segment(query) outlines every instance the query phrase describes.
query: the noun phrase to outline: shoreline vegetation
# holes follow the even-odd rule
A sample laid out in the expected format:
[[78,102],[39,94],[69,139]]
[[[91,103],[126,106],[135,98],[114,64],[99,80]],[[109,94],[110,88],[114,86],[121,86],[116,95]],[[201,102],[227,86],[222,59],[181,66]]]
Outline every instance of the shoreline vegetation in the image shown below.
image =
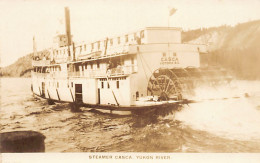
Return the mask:
[[[233,27],[224,25],[225,26],[197,29],[195,30],[183,31],[182,36],[182,42],[185,43],[204,44],[208,45],[209,49],[209,53],[207,55],[207,61],[206,61],[209,66],[219,66],[224,68],[231,72],[239,79],[256,80],[260,80],[260,76],[259,72],[260,66],[260,49],[259,45],[260,39],[260,20],[257,20],[244,23],[240,23]],[[5,67],[0,67],[0,77],[22,77],[29,78],[31,75],[32,65],[31,61],[34,53],[31,53],[18,59],[15,63]],[[45,50],[38,52],[41,55],[46,55],[47,51],[48,50]]]

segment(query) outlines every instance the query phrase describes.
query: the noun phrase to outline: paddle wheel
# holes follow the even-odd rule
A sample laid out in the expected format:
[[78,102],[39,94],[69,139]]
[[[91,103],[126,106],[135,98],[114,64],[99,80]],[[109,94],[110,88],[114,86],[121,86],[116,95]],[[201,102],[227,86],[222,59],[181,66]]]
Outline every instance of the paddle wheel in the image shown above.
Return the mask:
[[173,99],[179,100],[182,99],[182,88],[181,83],[176,75],[169,69],[157,69],[152,75],[149,80],[148,85],[148,94],[152,96],[158,96],[160,101],[161,100],[166,101],[166,100]]
[[189,95],[194,95],[194,89],[204,85],[212,87],[216,87],[222,84],[230,83],[231,78],[224,69],[210,68],[201,68],[189,67],[187,68],[175,68],[169,69],[165,68],[161,68],[154,71],[149,80],[147,90],[149,96],[157,96],[159,101],[175,100],[180,101],[178,100],[188,99]]

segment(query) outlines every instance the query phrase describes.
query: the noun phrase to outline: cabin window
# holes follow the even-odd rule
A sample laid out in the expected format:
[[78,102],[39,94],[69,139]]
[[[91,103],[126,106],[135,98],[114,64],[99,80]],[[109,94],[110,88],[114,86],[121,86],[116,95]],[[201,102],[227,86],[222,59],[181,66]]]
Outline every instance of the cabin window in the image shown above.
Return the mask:
[[125,41],[127,44],[128,40],[128,35],[125,35]]
[[139,98],[139,92],[137,90],[136,95],[136,100],[140,99]]
[[71,82],[71,87],[73,87],[73,82]]
[[119,81],[116,81],[116,86],[118,90],[119,88]]
[[85,63],[85,69],[87,69],[87,63]]
[[120,44],[120,37],[118,37],[118,44]]
[[132,57],[131,59],[131,63],[133,66],[134,62],[134,57]]
[[163,53],[163,57],[166,57],[166,53]]
[[120,57],[120,65],[123,66],[125,62],[124,63],[124,58]]
[[107,82],[107,83],[107,87],[109,90],[110,86],[109,82]]
[[103,90],[104,86],[104,82],[101,82],[101,87]]
[[91,69],[93,69],[93,63],[91,63]]
[[101,63],[97,62],[97,68],[100,68],[100,64]]
[[79,71],[79,65],[75,65],[76,71]]
[[97,42],[98,48],[99,50],[100,48],[100,41]]
[[113,39],[110,39],[110,44],[112,47],[113,43]]

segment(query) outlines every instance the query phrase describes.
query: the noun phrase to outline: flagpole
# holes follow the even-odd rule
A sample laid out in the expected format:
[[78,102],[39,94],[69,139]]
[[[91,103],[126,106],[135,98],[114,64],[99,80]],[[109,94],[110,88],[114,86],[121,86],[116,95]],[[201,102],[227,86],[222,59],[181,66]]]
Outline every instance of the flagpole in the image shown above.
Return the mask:
[[[168,33],[167,31],[168,35],[167,33],[168,37],[168,46],[167,55],[169,58],[169,33],[170,23],[169,19],[170,21],[170,14],[168,12]],[[169,12],[170,12],[170,11],[169,10]]]
[[170,26],[170,16],[172,16],[177,10],[178,9],[167,7],[169,8],[168,19],[168,33],[167,31],[168,35],[168,56],[170,52],[170,41],[169,43],[170,39],[169,40],[170,34],[169,35]]

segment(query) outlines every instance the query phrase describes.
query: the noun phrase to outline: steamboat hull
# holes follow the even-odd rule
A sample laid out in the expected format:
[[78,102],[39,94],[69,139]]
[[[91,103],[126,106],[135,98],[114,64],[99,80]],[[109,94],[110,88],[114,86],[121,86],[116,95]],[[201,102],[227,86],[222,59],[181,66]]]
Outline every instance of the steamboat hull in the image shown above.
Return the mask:
[[80,103],[73,102],[69,101],[64,101],[55,99],[47,98],[49,97],[44,97],[35,93],[32,94],[38,98],[39,98],[47,100],[50,105],[54,104],[55,103],[67,103],[71,104],[71,108],[75,107],[79,108],[80,107],[84,107],[94,109],[107,110],[111,112],[114,111],[130,111],[133,113],[140,113],[145,111],[150,112],[148,111],[161,110],[169,109],[173,110],[177,109],[180,105],[189,103],[185,100],[177,101],[172,101],[154,102],[142,102],[147,104],[145,105],[126,106],[107,105],[92,104]]

